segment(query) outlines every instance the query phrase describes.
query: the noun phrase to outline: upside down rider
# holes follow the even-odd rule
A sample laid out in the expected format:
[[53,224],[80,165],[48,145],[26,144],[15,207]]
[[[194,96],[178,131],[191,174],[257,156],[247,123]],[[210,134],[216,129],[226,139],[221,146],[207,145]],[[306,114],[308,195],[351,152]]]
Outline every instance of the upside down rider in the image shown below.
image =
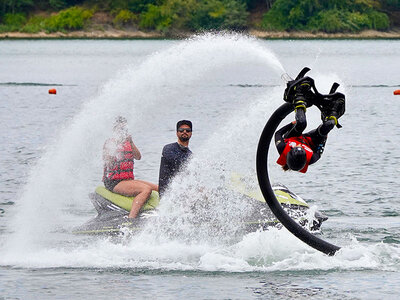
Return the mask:
[[[312,78],[303,76],[311,69],[305,67],[295,79],[288,82],[284,94],[284,101],[292,104],[295,112],[295,120],[278,130],[275,134],[275,144],[280,155],[277,161],[285,171],[289,170],[298,171],[303,173],[307,172],[308,166],[319,160],[324,150],[328,134],[336,125],[339,129],[341,126],[337,121],[345,112],[345,95],[335,91],[340,84],[334,83],[328,95],[322,95],[316,89]],[[303,133],[307,125],[306,110],[313,105],[317,106],[321,112],[322,124],[315,129],[306,133]]]

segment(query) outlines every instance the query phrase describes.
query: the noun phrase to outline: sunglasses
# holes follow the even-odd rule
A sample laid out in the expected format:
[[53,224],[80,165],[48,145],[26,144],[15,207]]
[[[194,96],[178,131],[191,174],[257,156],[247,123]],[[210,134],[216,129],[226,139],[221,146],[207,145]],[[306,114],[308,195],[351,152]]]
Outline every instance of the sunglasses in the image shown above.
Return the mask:
[[185,131],[188,132],[192,132],[192,129],[188,128],[180,128],[179,127],[178,132],[182,132],[181,133]]

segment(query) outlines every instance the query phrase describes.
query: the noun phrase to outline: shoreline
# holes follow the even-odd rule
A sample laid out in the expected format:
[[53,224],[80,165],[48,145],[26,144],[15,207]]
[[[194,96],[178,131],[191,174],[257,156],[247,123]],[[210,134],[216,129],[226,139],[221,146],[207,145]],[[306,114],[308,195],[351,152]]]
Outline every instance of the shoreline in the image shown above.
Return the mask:
[[[97,30],[75,31],[64,33],[60,32],[52,33],[41,32],[37,33],[9,32],[0,33],[0,40],[11,39],[182,39],[187,38],[195,34],[190,32],[182,32],[171,34],[164,34],[155,31],[147,32],[132,30],[125,30],[109,29],[107,30]],[[372,30],[368,30],[357,33],[330,33],[320,32],[314,33],[297,31],[295,32],[281,32],[263,31],[251,29],[242,33],[262,39],[400,39],[400,29],[384,32]]]

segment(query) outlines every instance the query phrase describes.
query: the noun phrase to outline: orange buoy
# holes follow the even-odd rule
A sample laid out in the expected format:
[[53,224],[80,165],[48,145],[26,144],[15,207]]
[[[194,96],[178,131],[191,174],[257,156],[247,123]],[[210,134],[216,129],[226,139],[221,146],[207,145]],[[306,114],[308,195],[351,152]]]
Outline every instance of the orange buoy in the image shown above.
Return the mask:
[[393,94],[396,95],[400,95],[400,90],[395,90]]
[[51,94],[56,94],[57,93],[56,89],[52,88],[54,89],[49,89],[48,93]]

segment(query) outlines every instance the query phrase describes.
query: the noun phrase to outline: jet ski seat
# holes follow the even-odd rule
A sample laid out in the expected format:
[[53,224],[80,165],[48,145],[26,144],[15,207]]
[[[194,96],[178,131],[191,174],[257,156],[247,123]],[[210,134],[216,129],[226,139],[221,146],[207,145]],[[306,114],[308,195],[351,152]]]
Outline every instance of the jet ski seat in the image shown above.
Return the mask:
[[[133,200],[136,197],[128,197],[118,194],[112,192],[108,190],[104,187],[102,186],[98,186],[95,190],[96,194],[97,194],[113,203],[114,204],[128,211],[132,210],[131,209]],[[150,196],[150,197],[147,201],[143,206],[141,210],[141,211],[145,211],[154,209],[158,206],[160,201],[158,192],[154,191],[153,190]]]

